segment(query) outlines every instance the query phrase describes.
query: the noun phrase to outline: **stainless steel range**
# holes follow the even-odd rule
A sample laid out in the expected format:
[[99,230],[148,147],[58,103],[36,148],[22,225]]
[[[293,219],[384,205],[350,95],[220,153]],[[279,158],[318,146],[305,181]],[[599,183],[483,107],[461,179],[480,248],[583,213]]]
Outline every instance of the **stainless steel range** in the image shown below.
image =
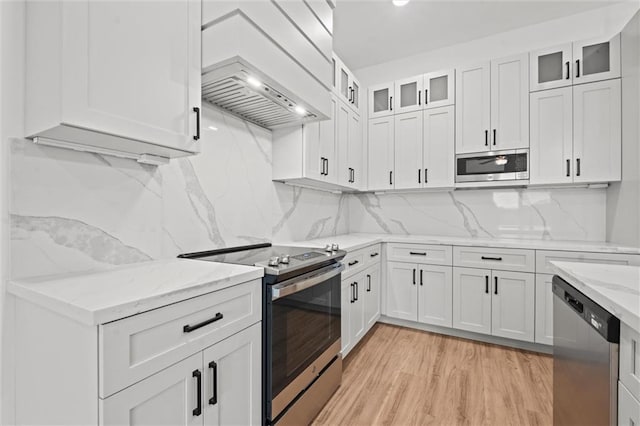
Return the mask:
[[180,257],[207,261],[260,266],[265,268],[263,299],[263,415],[265,424],[292,425],[309,424],[340,385],[342,373],[341,340],[341,273],[344,268],[340,262],[347,254],[335,245],[323,249],[275,246],[268,244],[253,245],[181,255]]

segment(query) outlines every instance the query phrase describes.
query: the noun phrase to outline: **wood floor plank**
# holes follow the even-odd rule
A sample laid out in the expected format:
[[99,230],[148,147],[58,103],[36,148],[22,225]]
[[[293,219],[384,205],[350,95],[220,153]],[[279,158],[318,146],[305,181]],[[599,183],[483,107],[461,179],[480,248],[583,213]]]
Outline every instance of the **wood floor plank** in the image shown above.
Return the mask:
[[552,357],[545,355],[385,324],[377,324],[345,360],[342,385],[312,423],[317,426],[353,425],[552,425]]

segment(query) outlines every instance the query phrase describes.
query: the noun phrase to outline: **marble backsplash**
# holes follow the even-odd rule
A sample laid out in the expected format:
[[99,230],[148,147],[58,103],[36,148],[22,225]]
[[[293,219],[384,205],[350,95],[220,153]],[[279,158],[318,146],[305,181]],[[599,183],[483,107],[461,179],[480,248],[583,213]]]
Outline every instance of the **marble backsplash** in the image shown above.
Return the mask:
[[467,190],[448,192],[390,194],[358,194],[349,199],[350,232],[435,235],[480,238],[515,238],[588,241],[605,241],[605,231],[606,189],[567,188],[563,189],[503,189]]

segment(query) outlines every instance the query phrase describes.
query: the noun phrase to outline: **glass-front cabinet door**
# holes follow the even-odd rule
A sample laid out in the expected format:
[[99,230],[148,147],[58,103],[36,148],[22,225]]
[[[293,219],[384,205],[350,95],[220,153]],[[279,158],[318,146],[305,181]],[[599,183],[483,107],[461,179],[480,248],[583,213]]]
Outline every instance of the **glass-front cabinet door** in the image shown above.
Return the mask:
[[396,114],[418,111],[422,109],[423,98],[422,97],[423,75],[413,77],[395,81],[395,92],[394,109]]
[[569,86],[573,83],[572,74],[573,67],[572,56],[572,46],[570,42],[565,44],[535,51],[530,53],[529,68],[530,66],[530,90],[535,91],[561,87]]
[[446,106],[454,104],[455,70],[451,69],[442,71],[428,73],[423,76],[423,85],[424,91],[423,96],[424,104],[424,109]]
[[394,108],[393,104],[394,96],[394,82],[391,82],[368,87],[368,115],[369,119],[387,116],[394,114]]
[[620,34],[608,40],[594,39],[573,43],[574,73],[573,75],[575,84],[590,82],[621,77],[620,66]]

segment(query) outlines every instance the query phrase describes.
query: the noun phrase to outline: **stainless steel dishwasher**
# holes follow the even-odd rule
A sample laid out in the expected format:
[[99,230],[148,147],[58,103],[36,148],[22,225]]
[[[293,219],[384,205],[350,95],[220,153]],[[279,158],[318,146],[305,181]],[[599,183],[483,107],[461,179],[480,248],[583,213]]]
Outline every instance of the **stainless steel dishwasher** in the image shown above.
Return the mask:
[[554,323],[553,364],[553,411],[554,425],[617,425],[617,398],[618,356],[621,321],[558,276],[553,276],[553,284],[554,301],[553,306]]

